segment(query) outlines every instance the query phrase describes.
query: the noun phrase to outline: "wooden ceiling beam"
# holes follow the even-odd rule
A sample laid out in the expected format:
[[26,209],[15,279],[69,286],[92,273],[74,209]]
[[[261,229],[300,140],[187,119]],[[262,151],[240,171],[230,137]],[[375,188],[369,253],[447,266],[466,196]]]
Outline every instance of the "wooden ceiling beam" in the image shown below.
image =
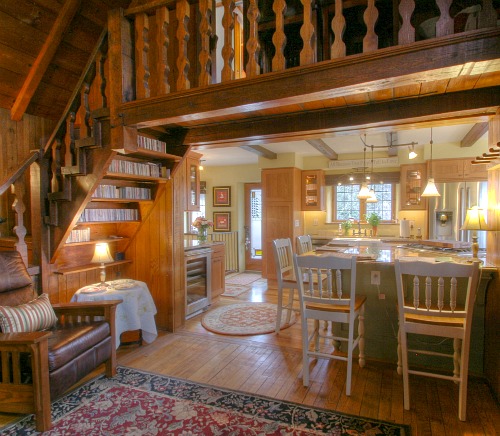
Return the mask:
[[81,0],[66,0],[55,22],[36,59],[31,68],[11,109],[11,118],[15,121],[20,121],[26,110],[60,44],[64,35],[81,4]]
[[269,159],[277,159],[277,154],[259,145],[244,145],[239,148],[241,148],[245,150],[256,154],[262,157]]
[[459,145],[462,147],[469,147],[473,145],[488,131],[489,127],[489,122],[484,122],[482,123],[476,123],[464,137]]
[[500,95],[500,86],[444,94],[430,95],[426,97],[382,102],[359,106],[352,108],[323,109],[304,113],[277,115],[273,117],[247,119],[221,124],[207,125],[189,128],[184,139],[185,145],[197,145],[199,149],[226,146],[257,145],[267,142],[280,142],[284,140],[307,140],[321,136],[336,136],[347,132],[361,134],[368,129],[377,129],[381,131],[395,131],[410,127],[430,127],[434,125],[446,125],[463,123],[466,118],[470,122],[484,122],[496,113],[498,106],[498,95]]
[[307,142],[326,157],[331,160],[338,160],[338,154],[321,139],[310,139],[305,142]]

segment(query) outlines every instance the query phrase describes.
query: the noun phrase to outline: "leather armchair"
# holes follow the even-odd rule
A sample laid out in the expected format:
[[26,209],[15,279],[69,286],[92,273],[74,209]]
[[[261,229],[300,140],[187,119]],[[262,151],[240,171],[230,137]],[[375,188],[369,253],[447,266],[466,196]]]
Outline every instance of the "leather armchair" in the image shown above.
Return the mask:
[[[51,402],[58,398],[77,382],[101,365],[105,364],[105,373],[108,378],[116,375],[115,312],[119,300],[98,302],[57,304],[52,305],[58,319],[56,325],[49,330],[24,333],[0,333],[0,355],[2,364],[0,370],[0,412],[13,413],[35,413],[37,431],[47,431],[51,426]],[[0,306],[18,306],[31,301],[37,297],[33,289],[32,282],[21,257],[17,251],[2,251],[0,255]]]

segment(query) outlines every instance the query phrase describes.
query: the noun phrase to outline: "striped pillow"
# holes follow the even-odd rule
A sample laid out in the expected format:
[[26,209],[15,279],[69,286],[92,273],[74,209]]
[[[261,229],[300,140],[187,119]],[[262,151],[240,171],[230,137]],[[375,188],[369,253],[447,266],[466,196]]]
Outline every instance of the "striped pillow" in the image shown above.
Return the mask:
[[0,306],[0,326],[3,333],[33,332],[48,329],[55,325],[57,321],[57,317],[50,303],[48,295],[44,293],[40,297],[25,304],[17,306]]

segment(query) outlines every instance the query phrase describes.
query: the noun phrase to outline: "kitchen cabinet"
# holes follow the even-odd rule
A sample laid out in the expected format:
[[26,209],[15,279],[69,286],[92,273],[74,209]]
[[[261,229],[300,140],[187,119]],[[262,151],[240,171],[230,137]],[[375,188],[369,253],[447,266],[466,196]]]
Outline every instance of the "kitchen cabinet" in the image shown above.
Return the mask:
[[186,159],[187,171],[186,188],[187,196],[186,211],[200,211],[200,172],[199,170],[200,160],[202,156],[201,154],[190,152]]
[[212,245],[211,262],[211,286],[212,284],[211,295],[212,301],[219,298],[219,297],[225,290],[225,246],[222,242],[221,244]]
[[426,164],[422,163],[423,164],[417,164],[401,165],[400,170],[401,175],[400,178],[400,195],[401,199],[400,210],[426,210],[427,206],[427,201],[425,197],[420,197],[425,187],[427,181],[426,170]]
[[321,211],[325,209],[324,193],[325,181],[324,170],[308,170],[306,171],[302,171],[302,188],[301,209],[304,211]]
[[[432,173],[436,183],[449,182],[472,181],[486,181],[488,177],[486,165],[471,165],[472,158],[459,158],[457,159],[440,159],[432,161]],[[429,161],[429,167],[431,164]]]

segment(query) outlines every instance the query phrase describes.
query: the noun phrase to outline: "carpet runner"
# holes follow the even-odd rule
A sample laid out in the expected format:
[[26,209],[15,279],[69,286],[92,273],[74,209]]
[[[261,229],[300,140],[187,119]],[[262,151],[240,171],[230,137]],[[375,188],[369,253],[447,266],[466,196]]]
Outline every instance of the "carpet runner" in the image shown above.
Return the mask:
[[[233,304],[219,307],[208,311],[202,319],[202,325],[208,330],[219,334],[243,336],[244,335],[255,335],[271,333],[275,331],[277,312],[277,305],[268,303],[259,303],[247,302],[245,303]],[[295,323],[296,317],[293,311],[291,315],[290,322],[286,324],[287,311],[282,311],[281,329],[286,328]]]
[[244,285],[248,285],[261,278],[262,277],[260,273],[240,273],[233,276],[230,276],[225,279],[226,284]]
[[[409,426],[342,414],[336,412],[229,390],[123,367],[119,367],[115,377],[108,379],[102,376],[89,382],[53,403],[52,408],[53,428],[42,435],[84,435],[88,436],[115,435],[275,435],[294,435],[299,436],[324,434],[335,435],[380,435],[405,436],[410,434]],[[32,414],[3,430],[3,435],[37,435]]]

